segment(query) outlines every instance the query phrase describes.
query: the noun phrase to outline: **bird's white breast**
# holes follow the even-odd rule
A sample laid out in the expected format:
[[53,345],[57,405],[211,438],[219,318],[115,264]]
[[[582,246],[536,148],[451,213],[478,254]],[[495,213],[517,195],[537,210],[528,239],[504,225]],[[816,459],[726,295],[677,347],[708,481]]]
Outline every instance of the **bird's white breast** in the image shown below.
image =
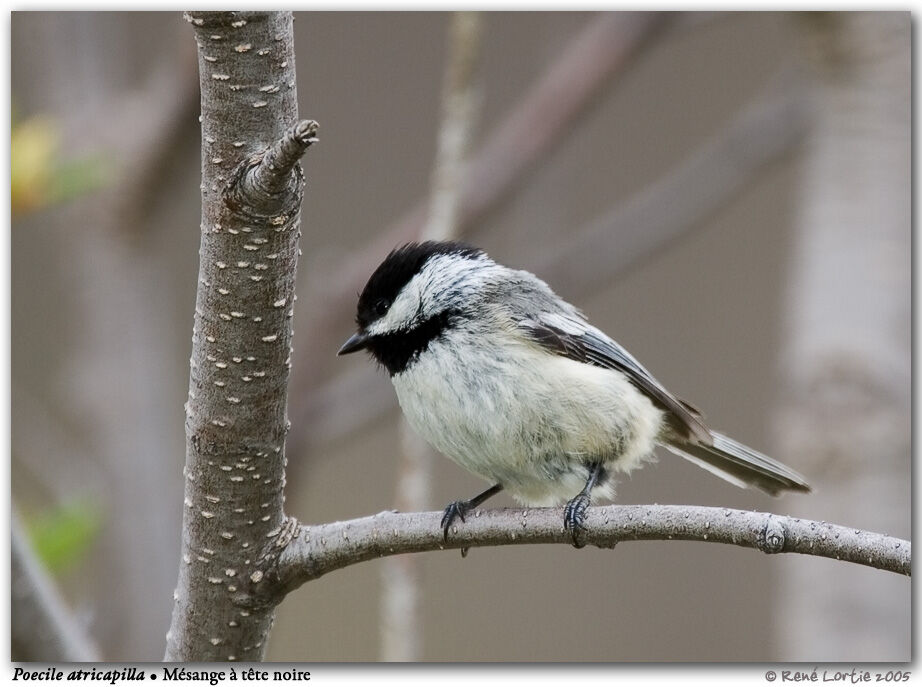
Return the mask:
[[[435,339],[420,358],[391,380],[409,424],[429,443],[463,467],[493,483],[499,483],[519,501],[528,505],[554,505],[574,497],[583,486],[591,463],[602,458],[608,470],[629,472],[651,456],[662,422],[662,413],[621,374],[554,355],[510,333],[491,338],[493,345],[484,345],[484,338],[463,330],[452,330],[450,344],[443,338]],[[610,495],[611,482],[599,489],[602,495]],[[454,352],[464,350],[463,361]]]

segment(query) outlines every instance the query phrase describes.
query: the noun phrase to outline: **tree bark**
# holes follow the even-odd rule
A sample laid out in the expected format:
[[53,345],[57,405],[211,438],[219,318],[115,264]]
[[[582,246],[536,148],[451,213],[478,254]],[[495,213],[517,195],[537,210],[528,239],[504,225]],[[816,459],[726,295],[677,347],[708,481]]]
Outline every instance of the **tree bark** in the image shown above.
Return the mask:
[[202,236],[186,424],[185,492],[181,560],[171,628],[167,636],[166,661],[261,660],[273,618],[274,602],[253,593],[297,524],[283,514],[287,388],[291,359],[291,329],[303,179],[297,159],[315,139],[316,123],[298,120],[291,12],[189,12],[185,17],[193,26],[198,47],[202,112]]

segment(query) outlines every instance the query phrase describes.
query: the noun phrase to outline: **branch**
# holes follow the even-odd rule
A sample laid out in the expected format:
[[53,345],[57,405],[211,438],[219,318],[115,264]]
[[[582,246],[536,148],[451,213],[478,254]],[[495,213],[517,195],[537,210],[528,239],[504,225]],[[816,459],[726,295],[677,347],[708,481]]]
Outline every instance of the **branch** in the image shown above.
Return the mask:
[[13,648],[13,660],[24,661],[61,662],[90,662],[99,660],[98,651],[88,638],[86,632],[74,618],[49,575],[35,556],[22,529],[17,516],[14,512],[11,519],[12,532],[11,547],[11,615],[15,620],[11,625],[11,640]]
[[[621,541],[678,540],[732,544],[769,553],[799,553],[837,559],[911,576],[911,543],[901,539],[832,524],[773,514],[716,507],[653,505],[614,505],[590,508],[582,541],[600,548],[612,548]],[[355,520],[312,526],[300,526],[279,558],[277,570],[265,577],[267,584],[261,594],[284,595],[304,583],[340,568],[380,557],[406,553],[513,544],[571,543],[571,533],[564,531],[560,508],[521,509],[476,510],[465,522],[453,528],[446,543],[440,528],[441,512],[409,513],[384,512]]]
[[[287,130],[282,137],[263,152],[254,156],[240,165],[225,200],[233,209],[251,214],[256,210],[264,216],[282,212],[293,197],[298,197],[302,181],[298,164],[308,147],[317,141],[316,135],[318,128],[317,122],[310,120],[301,120]],[[277,226],[287,221],[287,217],[273,218],[272,222]]]

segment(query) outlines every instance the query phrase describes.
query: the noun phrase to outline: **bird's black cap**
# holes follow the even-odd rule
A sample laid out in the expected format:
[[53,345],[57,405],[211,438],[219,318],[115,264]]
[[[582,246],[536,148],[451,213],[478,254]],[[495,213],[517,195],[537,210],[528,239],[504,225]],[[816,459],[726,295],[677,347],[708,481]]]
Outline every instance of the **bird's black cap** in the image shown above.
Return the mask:
[[408,243],[393,250],[371,275],[358,300],[356,323],[361,330],[384,314],[401,290],[434,254],[454,254],[473,257],[483,255],[483,251],[477,248],[460,242],[450,241],[427,241],[419,243]]

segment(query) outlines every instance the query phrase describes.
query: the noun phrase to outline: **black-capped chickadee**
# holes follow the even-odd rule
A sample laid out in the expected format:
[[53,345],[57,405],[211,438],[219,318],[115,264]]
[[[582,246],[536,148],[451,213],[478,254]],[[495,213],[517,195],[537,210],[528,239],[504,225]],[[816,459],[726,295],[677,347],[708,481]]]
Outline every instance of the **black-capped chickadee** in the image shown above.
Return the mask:
[[499,265],[477,248],[454,242],[410,243],[391,252],[371,276],[357,302],[357,332],[338,350],[340,355],[366,349],[388,372],[409,425],[439,451],[494,485],[472,499],[456,501],[445,508],[442,525],[446,539],[452,522],[503,489],[524,506],[547,506],[565,503],[564,524],[576,545],[591,497],[613,497],[614,472],[628,473],[651,459],[657,443],[740,487],[754,486],[773,495],[785,490],[811,491],[804,478],[786,466],[707,427],[696,409],[672,395],[639,362],[533,274]]

